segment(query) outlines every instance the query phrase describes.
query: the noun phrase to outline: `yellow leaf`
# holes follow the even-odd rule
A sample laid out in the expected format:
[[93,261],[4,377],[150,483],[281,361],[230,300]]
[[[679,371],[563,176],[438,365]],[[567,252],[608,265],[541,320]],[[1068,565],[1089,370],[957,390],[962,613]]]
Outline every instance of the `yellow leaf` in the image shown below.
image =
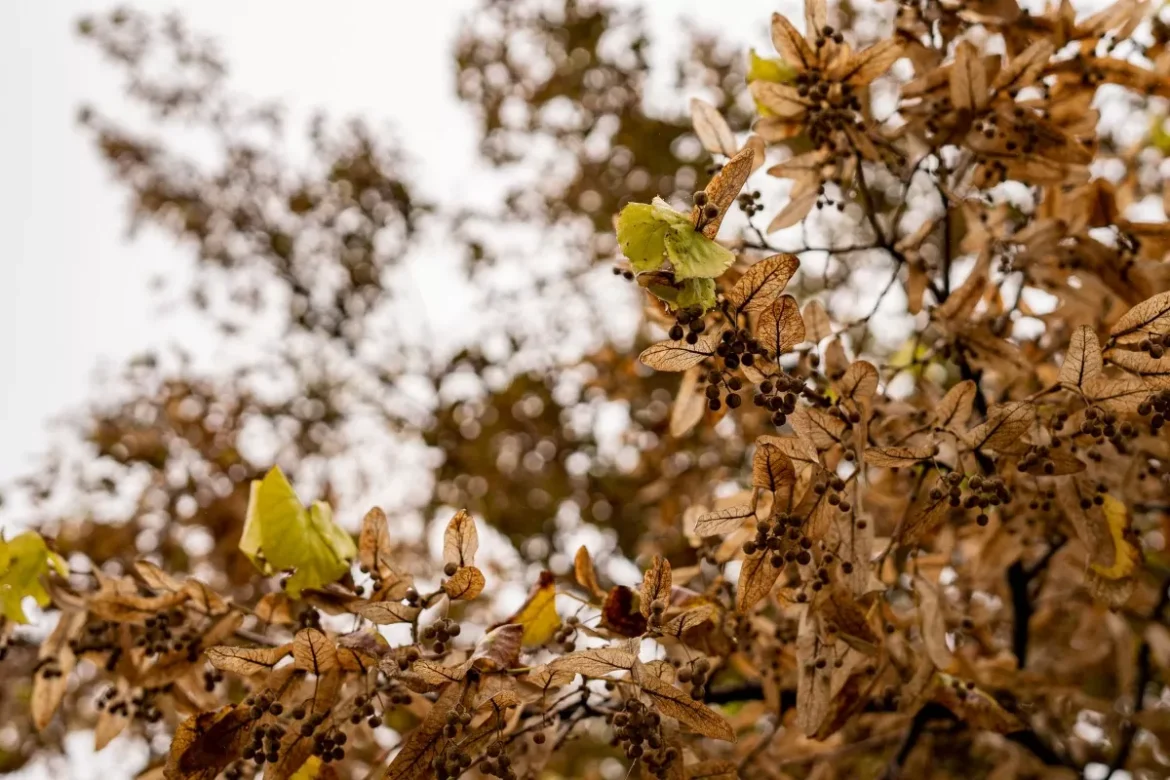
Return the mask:
[[540,579],[527,600],[518,611],[504,622],[523,625],[522,643],[524,647],[537,647],[545,644],[551,639],[561,625],[561,621],[556,611],[555,602],[556,592],[554,575],[547,570],[540,574]]

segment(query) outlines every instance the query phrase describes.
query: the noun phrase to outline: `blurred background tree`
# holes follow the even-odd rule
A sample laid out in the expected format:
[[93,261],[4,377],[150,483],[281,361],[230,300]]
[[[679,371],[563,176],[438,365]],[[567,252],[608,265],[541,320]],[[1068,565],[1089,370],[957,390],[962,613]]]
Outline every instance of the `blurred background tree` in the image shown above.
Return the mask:
[[[155,350],[129,363],[78,427],[88,446],[82,455],[56,455],[15,487],[33,509],[30,518],[80,570],[92,564],[115,573],[145,554],[200,576],[227,595],[251,596],[254,570],[237,549],[251,480],[278,463],[303,492],[332,500],[343,523],[355,528],[361,505],[385,506],[405,556],[443,509],[466,506],[513,544],[527,572],[569,570],[574,549],[585,540],[605,572],[636,556],[642,539],[669,546],[691,499],[739,467],[748,438],[731,429],[698,431],[707,454],[697,459],[665,432],[675,382],[634,362],[649,336],[641,325],[641,298],[616,271],[612,218],[628,200],[685,199],[708,178],[711,159],[695,138],[681,96],[666,113],[648,107],[648,30],[639,10],[576,0],[547,4],[487,0],[460,33],[455,51],[457,95],[478,119],[484,164],[499,171],[505,193],[497,209],[456,211],[416,196],[408,149],[368,123],[315,117],[307,128],[289,127],[280,105],[239,98],[214,44],[175,18],[124,8],[78,21],[78,34],[121,72],[127,95],[151,120],[143,127],[87,105],[79,120],[127,198],[132,226],[169,232],[198,259],[188,298],[224,346],[242,342],[261,359],[225,360],[217,371],[198,370],[181,350]],[[751,115],[742,46],[683,28],[657,32],[682,39],[668,80],[676,94],[700,94],[722,110],[737,131],[747,129]],[[439,255],[449,303],[466,311],[463,332],[432,333],[420,312],[410,274]],[[12,770],[64,736],[53,730],[32,741],[22,695],[0,706],[14,731],[0,751],[0,770]],[[36,648],[18,645],[0,673],[26,695]],[[496,577],[521,584],[534,578],[499,570]],[[66,707],[81,726],[93,708]],[[294,150],[304,132],[311,152],[303,161]]]

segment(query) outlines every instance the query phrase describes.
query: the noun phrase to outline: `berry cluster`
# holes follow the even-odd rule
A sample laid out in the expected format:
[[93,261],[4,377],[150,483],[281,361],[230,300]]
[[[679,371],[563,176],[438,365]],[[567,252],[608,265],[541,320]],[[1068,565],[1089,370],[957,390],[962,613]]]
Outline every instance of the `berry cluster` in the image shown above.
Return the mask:
[[668,336],[675,341],[685,340],[687,344],[693,345],[697,343],[700,335],[706,330],[706,323],[701,311],[691,308],[679,309],[676,318],[676,323],[669,329]]
[[806,565],[811,562],[811,553],[812,541],[801,533],[802,518],[784,513],[777,513],[771,519],[759,521],[756,526],[756,537],[743,543],[743,552],[749,556],[761,551],[770,551],[769,562],[775,568],[782,568],[786,563],[795,561],[801,565]]
[[558,644],[563,652],[569,653],[575,651],[576,647],[577,631],[580,621],[578,617],[574,615],[570,615],[565,620],[563,625],[558,629],[554,635],[554,642]]
[[[985,512],[986,508],[1009,504],[1013,496],[1000,476],[983,477],[977,474],[970,477],[967,481],[968,492],[964,500],[963,484],[964,476],[961,472],[950,472],[945,479],[946,492],[942,487],[931,488],[930,499],[937,502],[946,496],[952,508],[962,507],[969,509],[979,508],[981,511],[976,520],[979,525],[986,525],[989,521]],[[1048,458],[1046,448],[1041,456],[1038,448],[1036,453],[1030,453],[1020,461],[1029,463],[1019,470],[1025,471],[1037,462],[1040,457]]]
[[662,734],[660,715],[636,700],[628,700],[621,711],[614,714],[612,721],[614,728],[613,744],[623,747],[626,757],[632,760],[641,759],[649,771],[656,777],[663,778],[668,776],[670,767],[679,758],[677,749],[665,746]]
[[358,725],[364,718],[369,728],[379,728],[382,724],[382,718],[376,714],[376,710],[373,702],[369,696],[364,694],[359,694],[354,699],[354,710],[349,719],[351,724]]
[[332,728],[316,734],[313,738],[313,754],[319,757],[323,762],[340,761],[345,757],[345,745],[348,739],[347,735],[336,728]]
[[146,618],[144,633],[136,638],[135,645],[144,648],[147,657],[172,652],[187,651],[189,661],[195,661],[198,657],[200,641],[193,631],[186,630],[176,636],[172,629],[182,625],[187,618],[183,611],[174,609]]
[[737,201],[739,207],[749,218],[762,211],[764,207],[759,201],[761,194],[758,190],[750,192],[745,191],[738,196]]
[[405,671],[416,661],[422,656],[417,647],[409,646],[403,651],[403,655],[399,657],[397,664],[400,671]]
[[203,681],[204,689],[209,693],[214,691],[218,683],[223,682],[224,676],[222,671],[213,668],[203,671]]
[[259,720],[264,717],[265,713],[271,712],[275,716],[281,715],[283,711],[283,706],[280,702],[275,701],[275,697],[271,691],[264,691],[259,694],[246,697],[243,703],[245,707],[250,707],[250,717],[254,720]]
[[276,764],[280,758],[280,745],[285,732],[281,726],[275,724],[269,725],[257,725],[253,731],[251,743],[245,747],[242,753],[243,760],[252,761],[259,767],[266,763]]
[[423,641],[432,643],[431,649],[436,654],[442,654],[446,652],[449,640],[459,635],[461,631],[459,624],[448,618],[443,618],[421,629],[420,637]]
[[771,421],[775,426],[780,427],[786,424],[788,416],[795,412],[798,396],[803,396],[818,403],[820,397],[814,389],[806,386],[801,378],[785,373],[779,373],[773,377],[760,383],[753,399],[754,404],[771,412]]
[[655,629],[660,628],[663,622],[663,618],[667,607],[667,603],[663,598],[655,599],[651,602],[649,611],[650,613],[647,622],[649,627]]
[[1150,432],[1156,435],[1165,423],[1167,417],[1170,413],[1170,390],[1162,390],[1156,394],[1153,394],[1139,405],[1138,412],[1144,417],[1152,414],[1150,421]]
[[298,625],[299,629],[311,628],[320,630],[321,626],[319,611],[314,608],[307,608],[298,615]]
[[690,695],[692,699],[699,700],[703,698],[711,669],[711,663],[707,658],[701,657],[679,668],[676,674],[677,680],[684,684],[691,684]]
[[761,345],[759,341],[754,338],[748,330],[742,328],[737,330],[726,330],[721,334],[720,343],[716,346],[715,353],[717,357],[721,359],[726,370],[731,371],[738,369],[741,365],[751,367],[754,363],[757,357],[765,358],[769,357],[768,350]]
[[481,763],[479,767],[484,774],[506,780],[516,780],[517,775],[511,767],[511,760],[505,752],[506,746],[503,741],[496,741],[489,745],[485,752],[487,756]]
[[728,376],[722,372],[713,369],[708,373],[701,373],[698,378],[700,384],[707,384],[705,391],[709,407],[713,411],[718,411],[724,401],[730,409],[738,408],[741,404],[741,399],[738,393],[742,388],[742,382],[738,377]]
[[719,215],[719,210],[717,206],[709,202],[706,191],[696,191],[693,195],[693,204],[700,210],[698,220],[696,226],[696,230],[702,230],[705,225],[716,219]]

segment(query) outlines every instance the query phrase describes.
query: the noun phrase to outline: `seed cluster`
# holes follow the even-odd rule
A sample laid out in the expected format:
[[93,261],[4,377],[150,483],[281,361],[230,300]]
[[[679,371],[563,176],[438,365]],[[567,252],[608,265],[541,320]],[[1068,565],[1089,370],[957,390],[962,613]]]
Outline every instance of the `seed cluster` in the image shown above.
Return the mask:
[[668,776],[671,767],[678,758],[678,749],[664,745],[660,715],[636,700],[627,700],[622,710],[614,714],[612,720],[614,728],[613,744],[622,748],[630,760],[641,760],[649,772],[657,778],[664,778]]
[[692,699],[703,700],[706,685],[709,680],[709,674],[711,670],[711,664],[709,660],[701,657],[679,668],[676,674],[677,679],[680,683],[692,685],[689,692]]
[[1152,395],[1138,407],[1138,411],[1143,417],[1150,416],[1150,433],[1156,435],[1164,425],[1167,417],[1170,413],[1170,390],[1162,390],[1156,394]]
[[576,648],[577,630],[580,624],[579,618],[574,615],[570,615],[565,620],[563,625],[554,634],[553,641],[560,646],[561,650],[566,653],[575,651]]
[[461,629],[458,623],[448,618],[442,618],[434,623],[424,627],[420,633],[420,638],[425,642],[430,642],[432,651],[436,654],[444,654],[447,650],[449,640],[460,635]]
[[511,759],[506,753],[506,744],[502,741],[496,741],[489,745],[485,752],[487,756],[481,763],[479,768],[485,774],[505,780],[516,780],[517,775],[511,766]]

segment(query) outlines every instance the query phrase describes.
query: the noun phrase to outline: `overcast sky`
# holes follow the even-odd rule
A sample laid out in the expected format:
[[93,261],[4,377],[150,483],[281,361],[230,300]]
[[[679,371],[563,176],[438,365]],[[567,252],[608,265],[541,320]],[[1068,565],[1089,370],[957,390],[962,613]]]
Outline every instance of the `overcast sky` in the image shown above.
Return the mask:
[[[107,9],[113,4],[81,0],[53,0],[49,2],[0,2],[0,103],[6,120],[0,124],[0,233],[4,238],[0,269],[0,484],[30,470],[51,441],[47,426],[94,396],[101,368],[113,369],[146,346],[176,339],[188,346],[212,343],[194,318],[165,310],[147,288],[153,273],[181,274],[188,261],[182,249],[157,234],[127,241],[124,201],[73,119],[82,102],[115,109],[119,100],[117,73],[73,33],[77,17]],[[474,157],[474,127],[453,94],[452,40],[474,0],[444,0],[421,3],[341,0],[328,4],[268,0],[138,0],[133,6],[156,11],[181,10],[192,28],[218,39],[231,70],[230,89],[249,96],[280,99],[300,114],[320,107],[334,116],[357,115],[395,127],[415,161],[423,191],[437,198],[456,192]],[[690,1],[651,4],[652,28],[667,29],[684,13],[702,29],[723,28],[746,44],[765,45],[764,26],[771,10],[788,4],[750,0],[716,3]]]

